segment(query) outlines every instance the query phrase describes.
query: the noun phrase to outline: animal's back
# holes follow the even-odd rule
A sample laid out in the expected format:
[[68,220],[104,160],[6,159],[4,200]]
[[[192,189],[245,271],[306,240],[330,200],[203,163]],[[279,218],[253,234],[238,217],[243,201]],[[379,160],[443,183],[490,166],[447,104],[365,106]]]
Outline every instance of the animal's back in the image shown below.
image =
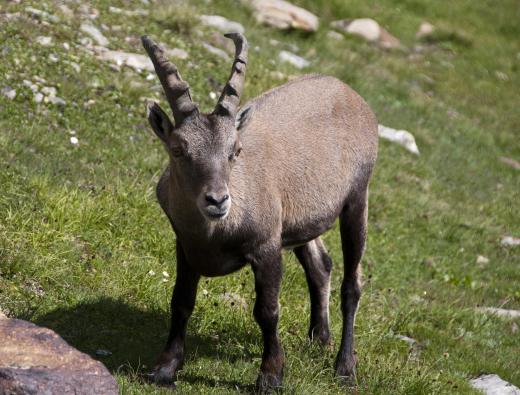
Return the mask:
[[283,244],[297,244],[317,236],[330,226],[341,210],[353,189],[366,187],[377,153],[377,122],[374,115],[364,100],[344,83],[332,77],[309,75],[290,82],[263,95],[253,101],[254,115],[243,136],[244,151],[249,157],[247,163],[255,173],[263,176],[254,181],[269,183],[279,196],[269,197],[280,202],[282,213]]

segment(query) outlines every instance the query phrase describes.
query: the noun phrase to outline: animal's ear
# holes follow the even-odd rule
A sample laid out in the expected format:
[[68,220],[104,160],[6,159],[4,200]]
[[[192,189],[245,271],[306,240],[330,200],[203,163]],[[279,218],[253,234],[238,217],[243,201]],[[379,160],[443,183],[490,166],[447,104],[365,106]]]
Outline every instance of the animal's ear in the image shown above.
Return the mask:
[[171,134],[174,127],[168,116],[161,108],[156,102],[151,101],[147,101],[146,105],[147,109],[147,117],[152,128],[155,133],[165,144],[168,140],[168,138]]
[[237,131],[242,132],[245,130],[248,124],[252,118],[254,112],[253,107],[252,105],[247,105],[242,108],[241,108],[236,117],[235,124]]

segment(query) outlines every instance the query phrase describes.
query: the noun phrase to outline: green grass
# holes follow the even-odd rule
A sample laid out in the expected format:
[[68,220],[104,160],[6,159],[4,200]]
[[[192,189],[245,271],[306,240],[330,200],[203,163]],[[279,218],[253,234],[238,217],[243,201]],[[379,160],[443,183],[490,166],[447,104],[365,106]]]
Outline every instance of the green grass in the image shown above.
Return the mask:
[[[277,65],[270,39],[299,46],[299,54],[313,62],[309,70],[338,76],[366,98],[383,124],[413,132],[422,153],[417,158],[400,147],[383,141],[371,186],[368,248],[363,262],[365,285],[356,327],[359,364],[357,385],[346,392],[364,394],[473,393],[466,380],[485,372],[496,374],[520,387],[520,339],[513,322],[475,313],[477,305],[520,309],[520,249],[500,246],[502,235],[520,236],[520,173],[499,161],[501,155],[519,159],[520,97],[520,9],[517,1],[359,1],[294,1],[321,16],[321,28],[315,35],[278,31],[256,24],[249,9],[235,0],[154,2],[150,17],[126,17],[108,12],[108,0],[91,1],[99,12],[95,25],[121,26],[119,31],[105,32],[113,48],[143,53],[137,38],[145,32],[170,46],[188,50],[190,59],[176,62],[203,109],[212,109],[213,80],[224,82],[231,65],[207,53],[200,44],[211,32],[197,24],[196,14],[215,13],[244,23],[252,48],[244,101],[280,83],[271,72],[280,71],[288,77],[303,73],[285,65]],[[175,274],[173,233],[155,201],[154,188],[167,157],[160,145],[151,135],[144,115],[144,97],[162,97],[156,81],[126,68],[118,73],[74,45],[80,41],[80,18],[64,19],[55,1],[0,5],[0,12],[22,11],[29,3],[62,17],[61,24],[43,24],[26,17],[2,22],[1,37],[0,89],[8,85],[18,90],[13,102],[0,95],[0,307],[8,314],[52,328],[81,351],[94,355],[96,349],[109,349],[113,355],[98,358],[115,374],[124,394],[169,392],[142,381],[167,338],[169,300]],[[241,393],[251,391],[260,363],[261,337],[252,316],[253,282],[250,268],[229,276],[203,281],[189,330],[187,362],[179,380],[178,393]],[[340,335],[339,292],[342,268],[339,235],[336,227],[324,237],[335,263],[332,282],[331,319],[336,349],[323,351],[307,342],[309,303],[303,272],[291,254],[285,255],[280,331],[287,359],[284,392],[288,394],[339,394],[347,390],[334,380],[332,366]],[[331,19],[373,17],[401,40],[407,50],[387,52],[351,36],[336,42],[325,38]],[[64,108],[32,102],[32,91],[21,82],[41,76],[68,102]],[[428,42],[419,42],[414,35],[423,19],[440,28]],[[226,291],[239,295],[248,303],[246,308],[224,301]],[[396,338],[397,333],[413,337],[422,344],[417,351]],[[145,7],[139,0],[109,2],[122,8]],[[53,36],[53,47],[43,47],[35,42],[38,35]],[[477,254],[490,258],[488,265],[476,265]],[[70,145],[71,132],[79,138],[79,147]],[[59,56],[57,64],[48,59],[51,53]],[[69,62],[81,65],[79,74]],[[163,270],[171,276],[163,282]],[[421,44],[423,51],[411,50]]]

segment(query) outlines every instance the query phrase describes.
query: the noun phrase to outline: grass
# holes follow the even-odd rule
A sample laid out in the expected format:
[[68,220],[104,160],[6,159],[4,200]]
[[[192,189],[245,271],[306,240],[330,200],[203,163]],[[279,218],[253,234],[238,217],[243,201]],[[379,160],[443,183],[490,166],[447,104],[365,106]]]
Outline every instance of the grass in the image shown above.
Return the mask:
[[[142,53],[137,37],[145,32],[167,45],[188,50],[189,59],[176,62],[200,105],[208,111],[214,104],[209,95],[228,75],[230,64],[206,52],[200,43],[211,33],[197,23],[196,14],[219,14],[244,23],[252,48],[244,101],[303,72],[276,63],[275,51],[293,43],[312,64],[309,70],[338,76],[365,97],[383,124],[413,132],[422,154],[416,158],[398,146],[383,141],[371,188],[368,248],[364,260],[364,292],[357,321],[358,383],[347,393],[386,394],[475,393],[466,381],[482,373],[494,373],[520,387],[520,339],[514,322],[475,313],[477,305],[520,309],[519,249],[500,245],[502,235],[520,236],[519,173],[498,160],[502,156],[519,159],[520,45],[519,7],[516,1],[394,1],[294,1],[321,16],[321,28],[315,35],[277,31],[255,23],[249,8],[233,0],[153,2],[150,17],[127,17],[109,12],[107,0],[89,2],[100,14],[92,23],[116,28],[106,33],[112,48]],[[174,276],[174,242],[169,225],[154,199],[154,187],[167,158],[158,142],[148,132],[143,103],[144,97],[162,98],[157,82],[129,69],[114,71],[78,46],[80,17],[66,19],[55,1],[1,4],[0,12],[22,12],[29,4],[61,17],[61,23],[42,23],[25,16],[2,22],[0,84],[18,90],[14,101],[0,95],[0,306],[5,313],[52,328],[74,346],[102,361],[116,376],[123,394],[169,393],[140,379],[149,370],[166,339],[169,319],[168,307]],[[217,394],[250,392],[259,367],[261,352],[261,336],[251,314],[254,300],[252,272],[248,268],[229,276],[203,281],[189,330],[188,359],[178,385],[178,393]],[[291,254],[285,254],[280,331],[287,359],[284,394],[338,394],[346,391],[332,375],[333,352],[310,345],[306,338],[309,304],[303,272]],[[352,36],[337,42],[326,37],[330,20],[372,16],[402,41],[405,51],[385,51]],[[342,267],[338,229],[334,228],[324,237],[335,264],[332,283],[331,320],[337,350],[340,332],[339,295]],[[21,82],[36,77],[46,79],[42,86],[55,86],[68,105],[35,104],[31,90]],[[414,33],[424,19],[440,28],[428,42],[417,41]],[[109,2],[122,8],[145,7],[139,0]],[[407,335],[420,342],[420,347],[411,348],[395,336]],[[53,37],[53,45],[44,48],[35,41],[41,35]],[[247,306],[224,299],[225,292],[242,297]],[[111,350],[111,356],[95,357],[96,349]],[[477,255],[489,257],[489,264],[476,264]],[[72,134],[79,139],[79,146],[69,144]],[[270,38],[284,43],[272,48]],[[69,5],[78,16],[82,7]],[[281,80],[272,72],[280,71],[286,76]],[[78,73],[71,61],[82,67]]]

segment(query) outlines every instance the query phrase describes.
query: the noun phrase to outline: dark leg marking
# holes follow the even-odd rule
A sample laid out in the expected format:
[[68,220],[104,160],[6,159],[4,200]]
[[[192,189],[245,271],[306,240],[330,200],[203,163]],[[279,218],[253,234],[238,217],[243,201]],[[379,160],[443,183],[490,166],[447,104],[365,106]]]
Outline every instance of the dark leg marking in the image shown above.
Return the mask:
[[156,383],[165,384],[173,384],[176,378],[176,373],[182,366],[184,359],[184,354],[186,330],[188,320],[193,310],[195,303],[198,282],[200,278],[199,274],[195,273],[187,267],[186,259],[179,241],[177,241],[177,275],[172,297],[171,302],[171,326],[169,336],[164,350],[160,355],[157,363],[153,371],[153,378]]
[[310,295],[311,305],[311,314],[310,325],[308,335],[311,340],[317,339],[321,343],[325,345],[329,344],[330,340],[329,319],[329,308],[330,278],[332,267],[332,261],[321,239],[317,238],[308,243],[293,250],[295,254],[305,271]]
[[260,327],[263,337],[263,346],[264,346],[260,371],[256,384],[258,390],[264,393],[282,385],[284,358],[282,346],[279,340],[277,327],[279,316],[279,294],[282,275],[282,261],[280,248],[274,251],[265,253],[257,259],[252,262],[252,266],[255,277],[255,283],[256,299],[254,309],[254,316]]
[[336,359],[335,366],[336,374],[341,377],[355,378],[355,371],[356,359],[354,347],[354,327],[355,317],[361,293],[361,287],[360,278],[361,274],[359,265],[364,251],[367,229],[367,218],[368,208],[367,199],[368,191],[362,193],[354,198],[350,199],[340,215],[340,227],[344,264],[344,276],[341,289],[341,307],[343,318],[343,322],[342,339],[339,352]]

